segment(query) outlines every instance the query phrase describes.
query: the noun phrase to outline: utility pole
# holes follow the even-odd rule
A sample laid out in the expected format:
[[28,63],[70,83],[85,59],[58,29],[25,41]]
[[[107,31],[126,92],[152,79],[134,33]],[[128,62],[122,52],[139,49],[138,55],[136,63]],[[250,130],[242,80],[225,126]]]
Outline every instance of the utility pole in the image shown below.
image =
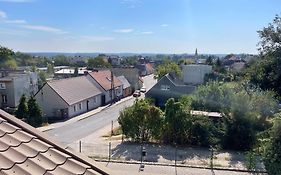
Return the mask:
[[110,77],[111,81],[111,94],[110,92],[111,100],[111,104],[113,104],[113,100],[115,100],[115,94],[114,81],[114,76],[112,70],[113,69],[110,70],[111,74],[111,79]]

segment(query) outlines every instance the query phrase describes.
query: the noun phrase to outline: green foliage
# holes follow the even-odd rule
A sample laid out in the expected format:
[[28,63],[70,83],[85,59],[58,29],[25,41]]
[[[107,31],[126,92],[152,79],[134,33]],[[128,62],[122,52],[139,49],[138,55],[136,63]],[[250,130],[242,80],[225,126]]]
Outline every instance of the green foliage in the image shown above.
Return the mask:
[[23,94],[20,99],[20,100],[19,104],[15,113],[15,116],[20,119],[27,119],[28,115],[28,108],[27,103],[26,96]]
[[70,61],[69,58],[65,57],[67,56],[61,55],[57,55],[54,59],[54,65],[57,66],[69,66],[70,65]]
[[54,73],[54,68],[53,64],[47,63],[47,73],[53,75]]
[[38,104],[34,98],[32,96],[28,101],[28,115],[27,120],[28,124],[29,124],[34,127],[38,127],[42,125],[43,120],[42,119],[42,115],[43,115],[41,110]]
[[206,84],[208,85],[199,86],[195,93],[194,91],[193,97],[194,101],[193,102],[193,107],[200,110],[209,111],[214,111],[221,112],[227,109],[231,106],[231,101],[232,95],[234,92],[234,88],[230,86],[232,85],[230,84],[224,84],[214,81],[216,82],[210,82]]
[[[247,84],[231,83],[227,83],[211,82],[206,85],[199,87],[197,91],[192,95],[193,100],[192,107],[197,110],[212,111],[216,111],[225,114],[225,126],[223,126],[220,134],[223,138],[221,139],[222,145],[225,148],[239,150],[249,150],[256,142],[256,133],[259,131],[263,131],[267,129],[271,125],[268,121],[278,110],[278,104],[275,98],[273,93],[269,92],[265,92],[261,90]],[[224,128],[226,128],[224,133]]]
[[220,143],[221,136],[220,131],[219,124],[215,125],[208,117],[204,116],[194,116],[190,114],[192,98],[187,96],[181,99],[180,102],[177,102],[172,98],[167,101],[165,108],[165,114],[163,139],[165,143],[187,144],[192,145],[203,146],[207,146],[211,145],[216,146]]
[[39,77],[38,80],[38,84],[39,90],[46,82],[46,80],[47,76],[45,72],[43,71],[39,71],[38,76]]
[[158,80],[162,78],[162,77],[168,73],[174,73],[179,77],[180,77],[182,73],[181,72],[180,68],[176,63],[169,60],[164,60],[164,63],[160,65],[156,68],[156,73],[155,75]]
[[8,59],[8,60],[4,62],[3,67],[9,69],[16,69],[17,68],[17,64],[15,60],[13,59]]
[[174,102],[176,101],[172,98],[168,100],[167,101],[165,107],[165,118],[164,122],[165,122],[164,142],[173,143],[177,143],[181,144],[184,142],[183,139],[185,136],[186,125],[188,125],[187,120],[188,116],[184,109],[182,104],[179,102]]
[[158,108],[154,106],[151,106],[148,102],[144,100],[139,100],[141,101],[136,101],[134,105],[131,107],[129,107],[122,111],[119,116],[118,121],[121,126],[123,132],[126,136],[131,138],[135,141],[141,141],[143,138],[143,141],[148,141],[152,139],[159,139],[160,137],[161,132],[162,128],[161,129],[163,119],[162,115],[162,111]]
[[103,56],[98,56],[95,58],[89,58],[88,61],[87,65],[88,69],[101,68],[109,68],[111,67],[110,62],[109,64],[106,60],[105,62],[105,57]]
[[269,175],[279,175],[281,172],[281,118],[276,118],[274,122],[274,124],[269,133],[270,133],[270,139],[268,139],[268,141],[265,147],[265,152],[263,156],[264,157],[264,161],[265,167]]
[[268,27],[262,28],[264,29],[258,32],[261,39],[260,44],[260,55],[258,60],[249,67],[246,71],[246,78],[252,83],[258,86],[264,90],[272,90],[276,92],[279,97],[281,97],[281,65],[281,32],[280,28],[281,24],[281,16],[276,16],[273,21],[273,23],[270,23]]

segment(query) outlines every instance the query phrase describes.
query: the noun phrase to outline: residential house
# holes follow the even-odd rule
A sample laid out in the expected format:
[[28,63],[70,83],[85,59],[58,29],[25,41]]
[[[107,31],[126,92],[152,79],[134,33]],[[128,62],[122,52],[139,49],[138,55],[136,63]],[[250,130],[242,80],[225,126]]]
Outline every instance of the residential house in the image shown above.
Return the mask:
[[52,81],[48,82],[36,93],[35,97],[38,103],[41,107],[45,116],[51,118],[63,119],[64,118],[70,118],[101,106],[101,100],[102,92],[92,83],[84,76],[80,76],[82,77],[77,77]]
[[182,65],[183,78],[183,82],[186,84],[197,85],[203,84],[204,82],[205,75],[211,73],[212,71],[212,66],[208,65],[198,64],[189,64],[185,65]]
[[113,174],[106,167],[102,167],[93,160],[79,153],[77,153],[72,149],[57,142],[43,133],[13,116],[1,110],[0,111],[0,174],[27,175],[49,175],[53,174],[58,175],[74,174],[89,175],[106,175]]
[[122,68],[113,68],[112,70],[114,74],[114,75],[119,76],[123,76],[127,79],[131,86],[132,90],[133,91],[134,91],[141,88],[142,86],[142,82],[140,81],[139,70],[137,68],[131,67],[124,67]]
[[28,97],[34,95],[38,90],[38,78],[37,73],[31,72],[16,72],[12,71],[12,72],[3,71],[1,72],[0,83],[0,105],[1,109],[9,107],[10,108],[14,108],[18,106],[20,98],[24,94]]
[[121,65],[121,58],[117,55],[112,55],[108,56],[108,61],[113,67],[117,67]]
[[[75,69],[73,68],[65,68],[60,70],[59,70],[54,73],[54,78],[60,79],[65,78],[75,77],[76,76],[75,73]],[[85,75],[85,72],[92,72],[88,70],[87,71],[86,67],[80,67],[79,69],[78,67],[78,72],[77,76],[81,76]]]
[[102,97],[102,105],[107,104],[115,100],[122,98],[123,94],[123,86],[119,79],[109,70],[97,70],[87,74],[87,78],[97,87],[101,90],[103,94]]
[[118,76],[117,78],[120,80],[123,85],[123,97],[126,97],[131,95],[132,93],[132,89],[130,84],[126,78],[124,77],[126,76]]
[[136,67],[139,71],[140,76],[144,76],[152,74],[154,71],[153,65],[150,63],[146,63],[144,64],[140,64],[136,65]]
[[196,86],[192,85],[186,85],[174,75],[172,74],[167,74],[161,78],[145,95],[146,98],[151,98],[155,100],[155,105],[157,106],[164,107],[166,102],[169,98],[173,98],[177,100],[181,97],[181,96],[190,94],[194,91],[196,90]]

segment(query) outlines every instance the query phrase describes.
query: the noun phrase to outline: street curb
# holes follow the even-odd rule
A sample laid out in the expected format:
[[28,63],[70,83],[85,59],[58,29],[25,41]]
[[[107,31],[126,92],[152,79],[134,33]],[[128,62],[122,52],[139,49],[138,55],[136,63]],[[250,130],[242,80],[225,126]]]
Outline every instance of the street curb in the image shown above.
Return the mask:
[[[177,164],[177,167],[184,167],[188,168],[205,169],[213,170],[224,171],[241,172],[256,173],[260,173],[267,174],[267,172],[265,171],[257,171],[241,169],[228,168],[224,168],[214,167],[213,169],[209,167],[203,166],[186,165],[181,164]],[[138,161],[126,161],[114,160],[114,159],[109,161],[108,159],[101,159],[93,158],[95,161],[100,162],[106,162],[110,163],[110,162],[114,163],[127,164],[139,164],[142,162]],[[176,165],[174,164],[165,163],[151,162],[143,162],[144,165],[164,166],[170,166],[174,167]]]

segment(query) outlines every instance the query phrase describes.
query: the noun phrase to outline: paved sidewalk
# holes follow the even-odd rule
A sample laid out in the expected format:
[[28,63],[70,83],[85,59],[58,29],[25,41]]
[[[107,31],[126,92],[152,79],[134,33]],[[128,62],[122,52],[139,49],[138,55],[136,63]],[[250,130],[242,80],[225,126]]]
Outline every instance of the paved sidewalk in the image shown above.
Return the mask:
[[52,130],[52,129],[61,127],[65,125],[71,124],[89,117],[93,116],[93,115],[98,113],[108,108],[119,104],[123,102],[131,99],[135,97],[132,96],[128,96],[130,97],[126,97],[117,102],[112,105],[109,104],[109,105],[99,107],[90,111],[79,115],[69,119],[65,121],[58,122],[45,126],[36,128],[43,132],[45,131]]

